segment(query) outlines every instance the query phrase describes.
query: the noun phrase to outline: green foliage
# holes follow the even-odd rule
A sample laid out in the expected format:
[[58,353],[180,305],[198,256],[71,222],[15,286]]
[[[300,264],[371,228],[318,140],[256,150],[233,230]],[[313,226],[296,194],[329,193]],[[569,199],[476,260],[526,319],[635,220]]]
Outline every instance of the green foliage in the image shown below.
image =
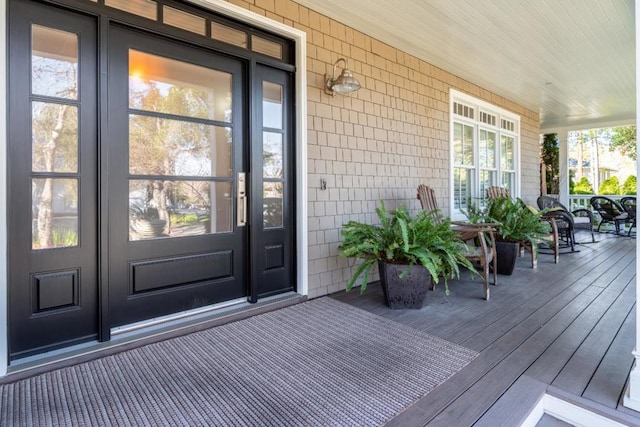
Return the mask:
[[594,194],[594,191],[592,185],[586,177],[582,177],[573,187],[573,191],[570,191],[570,194]]
[[603,181],[598,190],[598,194],[603,195],[615,195],[620,194],[620,189],[621,191],[619,180],[617,176],[613,176]]
[[545,134],[542,143],[542,158],[545,168],[546,181],[547,189],[547,193],[554,194],[559,194],[559,144],[558,135],[554,133],[555,134]]
[[621,127],[615,127],[612,134],[610,148],[611,151],[616,150],[620,152],[621,154],[629,156],[632,160],[637,160],[637,147],[636,143],[637,135],[637,130],[636,126],[625,126]]
[[199,223],[199,216],[195,213],[175,213],[171,215],[171,226],[182,225],[193,225]]
[[427,269],[435,282],[439,282],[439,274],[444,277],[446,291],[448,295],[447,278],[459,277],[459,265],[474,271],[473,267],[463,254],[465,245],[451,228],[450,220],[421,211],[413,218],[405,207],[388,212],[382,200],[376,211],[381,225],[373,225],[351,221],[344,225],[341,231],[343,241],[339,248],[343,256],[364,260],[356,269],[346,288],[350,291],[361,276],[361,293],[366,290],[371,268],[378,262],[407,265],[400,277],[405,277],[409,271],[409,266],[422,265]]
[[622,186],[621,189],[621,194],[626,195],[636,195],[637,191],[637,177],[634,175],[630,175],[625,181]]
[[510,198],[495,198],[487,200],[485,209],[481,210],[470,201],[469,210],[476,213],[475,218],[468,217],[476,222],[497,223],[501,223],[496,232],[496,239],[501,241],[517,243],[520,242],[529,242],[533,248],[537,250],[538,242],[545,241],[547,236],[550,232],[550,226],[548,222],[541,220],[542,215],[547,211],[538,211],[525,205],[521,200],[514,200]]

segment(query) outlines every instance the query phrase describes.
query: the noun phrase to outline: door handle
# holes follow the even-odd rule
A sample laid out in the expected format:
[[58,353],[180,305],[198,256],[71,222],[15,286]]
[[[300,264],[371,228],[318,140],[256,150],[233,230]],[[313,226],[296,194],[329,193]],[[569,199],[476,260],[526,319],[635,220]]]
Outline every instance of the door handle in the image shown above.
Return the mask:
[[242,172],[237,173],[237,226],[241,227],[246,226],[247,220],[247,207],[246,184],[246,173]]

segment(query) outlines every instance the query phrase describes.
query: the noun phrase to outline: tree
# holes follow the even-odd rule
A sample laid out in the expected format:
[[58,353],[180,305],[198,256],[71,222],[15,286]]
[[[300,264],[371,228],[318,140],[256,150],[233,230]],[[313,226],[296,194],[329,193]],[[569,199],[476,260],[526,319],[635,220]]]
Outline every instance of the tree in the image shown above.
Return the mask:
[[626,155],[635,160],[637,160],[637,146],[636,142],[637,136],[637,130],[636,126],[624,126],[612,128],[613,130],[610,147],[610,151],[617,150],[622,154]]
[[621,190],[621,194],[626,195],[636,195],[637,191],[637,179],[635,175],[630,175],[625,181],[622,186]]
[[594,194],[593,188],[591,184],[587,178],[586,177],[582,177],[574,186],[571,194]]
[[612,176],[604,181],[600,186],[598,190],[598,194],[603,195],[615,195],[620,194],[620,185],[619,180],[617,176]]
[[559,143],[557,134],[545,134],[543,139],[542,148],[542,161],[544,165],[546,180],[548,194],[559,194]]

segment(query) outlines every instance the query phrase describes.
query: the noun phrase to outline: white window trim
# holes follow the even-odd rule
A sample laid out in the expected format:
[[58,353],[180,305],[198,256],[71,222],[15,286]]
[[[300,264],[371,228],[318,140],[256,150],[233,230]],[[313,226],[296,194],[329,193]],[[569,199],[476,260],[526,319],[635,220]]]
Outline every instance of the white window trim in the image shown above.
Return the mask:
[[[501,171],[500,162],[501,136],[506,135],[515,137],[515,189],[513,197],[519,197],[521,186],[521,136],[520,132],[521,116],[487,102],[454,89],[450,89],[449,99],[450,135],[449,147],[450,159],[449,196],[451,218],[458,220],[466,219],[463,213],[458,209],[454,209],[454,158],[453,154],[454,122],[474,127],[474,182],[476,187],[472,191],[478,191],[479,185],[479,174],[480,170],[478,145],[480,129],[496,132],[497,156],[497,164],[496,175],[499,183]],[[454,114],[454,101],[471,106],[475,109],[474,120]],[[496,116],[496,127],[480,121],[480,112],[488,113]],[[501,129],[501,119],[506,119],[515,123],[515,128],[513,132]]]

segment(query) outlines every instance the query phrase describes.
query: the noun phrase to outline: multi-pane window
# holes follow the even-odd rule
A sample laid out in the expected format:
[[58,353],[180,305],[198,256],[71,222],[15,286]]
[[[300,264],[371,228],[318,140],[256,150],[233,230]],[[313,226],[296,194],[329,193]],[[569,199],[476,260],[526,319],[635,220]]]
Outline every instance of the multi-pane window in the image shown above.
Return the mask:
[[513,196],[518,196],[519,168],[519,117],[499,108],[456,91],[451,91],[451,103],[452,139],[451,143],[452,169],[452,215],[456,217],[463,216],[468,200],[473,199],[482,206],[485,197],[486,189],[491,186],[507,187]]

